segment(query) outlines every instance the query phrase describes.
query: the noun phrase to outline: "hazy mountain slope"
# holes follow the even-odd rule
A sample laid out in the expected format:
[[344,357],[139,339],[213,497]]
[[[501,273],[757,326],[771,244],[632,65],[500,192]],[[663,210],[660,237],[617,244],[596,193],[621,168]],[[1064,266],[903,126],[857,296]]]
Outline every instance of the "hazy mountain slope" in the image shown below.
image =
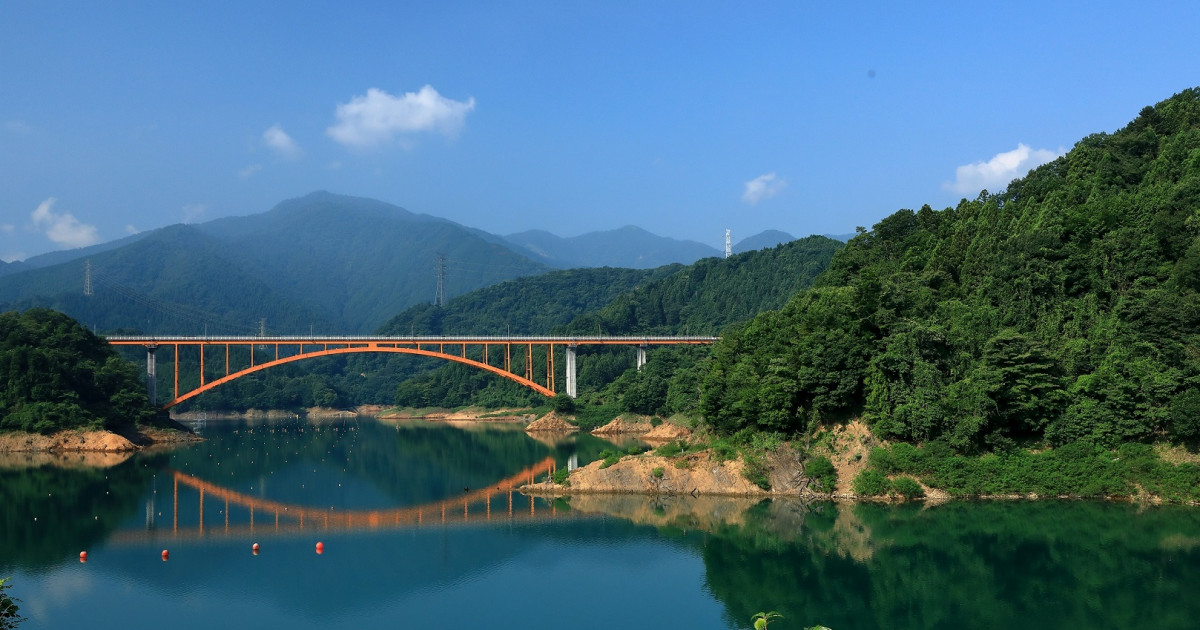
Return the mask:
[[616,230],[593,232],[575,237],[563,238],[541,230],[533,230],[509,235],[505,237],[514,247],[547,264],[563,268],[604,266],[647,269],[674,263],[689,264],[702,258],[721,255],[717,249],[697,242],[661,237],[634,226],[627,226]]
[[244,220],[226,219],[200,228],[228,240],[231,258],[296,302],[307,302],[353,332],[369,332],[409,305],[433,301],[437,291],[439,255],[444,262],[443,292],[449,297],[510,278],[539,273],[548,269],[504,247],[481,239],[470,230],[452,222],[412,213],[384,202],[321,192],[282,202],[270,211]]
[[741,240],[732,245],[732,249],[734,253],[739,253],[772,247],[795,240],[795,237],[785,232],[777,230],[766,230],[766,231],[756,234]]
[[313,326],[332,326],[311,308],[288,299],[222,256],[225,246],[191,226],[177,225],[155,231],[126,246],[91,256],[93,295],[84,296],[84,262],[78,260],[0,278],[0,305],[4,310],[43,306],[59,310],[98,330],[135,329],[140,331],[197,334],[204,332],[234,334],[256,334],[264,318],[269,332],[297,333]]

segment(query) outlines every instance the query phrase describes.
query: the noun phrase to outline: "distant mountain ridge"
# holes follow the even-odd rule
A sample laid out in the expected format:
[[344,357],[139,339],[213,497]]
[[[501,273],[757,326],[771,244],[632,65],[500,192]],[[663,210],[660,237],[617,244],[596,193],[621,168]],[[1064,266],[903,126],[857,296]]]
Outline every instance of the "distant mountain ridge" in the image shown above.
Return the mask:
[[[383,201],[320,191],[283,201],[264,213],[165,227],[84,248],[49,253],[0,266],[0,310],[44,306],[63,311],[99,331],[247,334],[262,332],[300,334],[319,328],[328,333],[370,333],[408,307],[432,303],[438,294],[439,276],[444,299],[514,278],[541,274],[555,268],[607,267],[646,270],[723,255],[717,249],[696,242],[661,237],[634,226],[565,238],[537,230],[502,237],[436,217],[415,213]],[[91,271],[92,295],[85,295],[85,258]]]
[[627,226],[614,230],[593,232],[574,237],[563,238],[542,230],[532,230],[508,235],[503,238],[517,251],[545,264],[561,268],[588,267],[622,267],[640,269],[654,268],[673,263],[690,264],[703,258],[722,255],[717,249],[694,241],[680,240],[658,236],[636,226]]

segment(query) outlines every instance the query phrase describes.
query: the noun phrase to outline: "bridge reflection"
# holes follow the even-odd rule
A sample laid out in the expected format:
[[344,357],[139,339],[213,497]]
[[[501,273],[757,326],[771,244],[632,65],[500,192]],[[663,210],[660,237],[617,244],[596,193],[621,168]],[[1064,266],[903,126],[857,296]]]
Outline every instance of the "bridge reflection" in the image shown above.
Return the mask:
[[[539,475],[555,473],[556,463],[553,457],[547,457],[509,477],[459,496],[405,508],[370,510],[335,510],[273,501],[248,495],[173,469],[167,469],[173,478],[172,521],[170,529],[157,527],[151,520],[144,530],[126,530],[115,533],[110,542],[115,544],[143,542],[165,538],[182,540],[208,538],[286,535],[317,531],[350,531],[400,529],[427,526],[442,526],[504,520],[509,521],[576,516],[573,512],[559,510],[553,502],[539,511],[536,498],[521,496],[517,490],[521,485],[533,483]],[[180,522],[181,485],[183,490],[196,490],[197,509],[195,525]],[[205,503],[215,501],[224,506],[221,522],[205,522]],[[245,510],[245,515],[231,523],[231,507]]]

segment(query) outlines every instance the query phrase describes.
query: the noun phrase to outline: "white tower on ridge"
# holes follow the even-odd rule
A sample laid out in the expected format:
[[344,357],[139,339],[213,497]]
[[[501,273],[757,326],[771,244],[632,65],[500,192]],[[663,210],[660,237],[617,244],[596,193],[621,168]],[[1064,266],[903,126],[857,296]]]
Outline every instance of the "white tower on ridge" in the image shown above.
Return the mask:
[[727,228],[725,231],[725,249],[724,256],[726,259],[730,257],[732,253],[731,244],[731,230]]

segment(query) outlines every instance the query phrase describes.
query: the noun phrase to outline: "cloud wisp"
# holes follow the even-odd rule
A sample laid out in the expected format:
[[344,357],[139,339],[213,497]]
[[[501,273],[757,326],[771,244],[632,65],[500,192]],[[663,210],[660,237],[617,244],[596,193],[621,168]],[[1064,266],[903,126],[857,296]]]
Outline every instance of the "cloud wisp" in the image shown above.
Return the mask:
[[299,158],[303,153],[299,146],[287,133],[283,131],[280,125],[276,124],[264,131],[262,137],[264,144],[281,157],[291,160]]
[[399,134],[422,132],[434,132],[455,138],[465,123],[466,115],[475,109],[475,101],[473,97],[465,101],[458,101],[441,96],[431,85],[426,85],[417,92],[409,92],[399,96],[393,96],[382,90],[370,87],[365,95],[353,97],[348,103],[338,105],[335,113],[336,123],[326,130],[327,135],[338,143],[351,148],[369,148],[390,142]]
[[52,208],[57,200],[53,196],[44,201],[30,214],[34,227],[54,243],[71,248],[83,247],[99,242],[98,231],[94,225],[85,224],[69,213],[55,213]]
[[786,180],[778,177],[774,171],[745,182],[742,200],[751,205],[756,205],[762,201],[776,196],[786,188],[787,184]]
[[991,192],[996,192],[1006,187],[1011,181],[1028,173],[1028,171],[1064,155],[1066,151],[1061,148],[1057,151],[1045,149],[1033,149],[1020,142],[1015,150],[999,153],[990,159],[956,167],[955,181],[942,183],[942,189],[960,194],[977,193],[985,189]]

